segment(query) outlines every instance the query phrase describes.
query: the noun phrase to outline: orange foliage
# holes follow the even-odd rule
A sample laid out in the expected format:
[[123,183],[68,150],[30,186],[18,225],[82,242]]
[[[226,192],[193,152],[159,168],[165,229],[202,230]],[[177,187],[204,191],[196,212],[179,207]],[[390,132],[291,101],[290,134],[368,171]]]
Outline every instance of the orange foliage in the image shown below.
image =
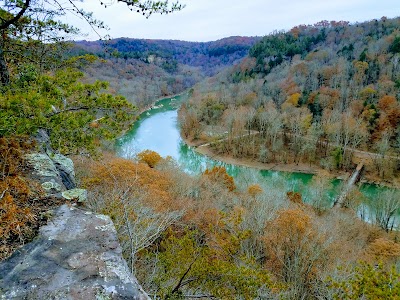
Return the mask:
[[382,97],[379,101],[378,106],[381,110],[386,111],[395,107],[396,105],[397,107],[397,101],[395,97],[386,95],[387,96]]
[[400,258],[400,244],[394,242],[385,238],[378,238],[371,243],[368,247],[365,254],[367,260],[371,259],[375,262],[382,261],[393,263]]
[[267,223],[264,239],[267,252],[267,264],[279,278],[285,282],[293,285],[303,294],[308,294],[309,290],[319,271],[326,267],[329,260],[329,251],[325,244],[326,239],[323,235],[319,235],[313,224],[311,216],[305,210],[297,209],[280,210],[276,219]]
[[227,174],[226,169],[225,167],[216,166],[211,169],[212,170],[207,169],[205,170],[204,175],[208,177],[211,181],[216,182],[222,183],[229,191],[232,191],[236,189],[236,188],[233,177]]
[[289,209],[280,211],[279,211],[276,219],[270,223],[268,227],[271,226],[277,229],[279,228],[279,238],[283,241],[296,241],[300,238],[301,239],[306,234],[310,227],[311,223],[311,217],[304,211],[300,209]]
[[184,220],[190,223],[195,224],[203,231],[208,231],[211,225],[212,226],[217,226],[218,223],[221,216],[220,217],[220,213],[216,208],[200,207],[191,207],[187,212],[185,216],[184,215]]
[[364,108],[363,101],[361,100],[354,100],[354,101],[350,103],[351,111],[353,111],[355,115],[360,115],[362,112]]
[[16,137],[14,138],[0,138],[0,172],[1,179],[5,179],[8,176],[13,176],[17,174],[23,170],[23,154],[27,151],[33,148],[35,144],[34,142],[24,137]]
[[324,84],[329,86],[329,82],[332,78],[333,76],[337,75],[338,71],[336,66],[326,66],[321,69],[324,80]]
[[100,126],[100,124],[96,121],[94,121],[90,123],[89,126],[91,128],[99,128]]
[[381,109],[381,114],[378,123],[378,129],[381,133],[382,132],[389,128],[395,129],[398,124],[400,121],[400,106],[397,101],[395,97],[386,95],[380,99],[378,105],[379,109]]
[[311,93],[310,94],[308,98],[307,101],[308,104],[313,104],[317,98],[318,94],[318,92],[313,92]]
[[157,152],[150,150],[145,150],[141,152],[137,155],[137,156],[140,162],[142,162],[146,163],[149,167],[153,168],[159,163],[162,158]]
[[[0,239],[0,260],[9,256],[14,250],[32,239],[36,233],[40,224],[46,221],[45,218],[39,218],[40,212],[46,211],[48,207],[53,205],[53,200],[44,201],[38,198],[43,194],[39,183],[33,181],[23,176],[27,167],[24,161],[24,154],[34,146],[35,143],[23,137],[16,137],[14,138],[0,138]],[[36,201],[31,200],[36,197]]]
[[300,31],[301,32],[299,27],[295,26],[296,27],[293,27],[290,31],[293,36],[293,37],[297,39],[299,35]]
[[83,185],[90,190],[103,191],[107,194],[114,189],[122,191],[127,189],[131,190],[144,198],[146,203],[157,211],[165,211],[171,209],[177,209],[178,201],[174,201],[173,196],[170,191],[172,184],[171,180],[167,178],[166,174],[152,168],[147,164],[139,163],[105,154],[101,162],[97,161],[86,164],[86,173],[82,181]]
[[[324,109],[329,108],[329,109],[333,109],[336,105],[340,98],[340,92],[336,89],[331,88],[327,87],[321,87],[319,90],[319,96],[318,98],[319,102]],[[308,100],[314,102],[315,98],[311,99]]]
[[10,238],[14,238],[23,239],[24,235],[32,231],[29,226],[29,223],[34,221],[36,217],[29,208],[25,207],[21,207],[13,198],[9,193],[6,193],[1,200],[0,205],[0,235],[4,241]]
[[302,198],[301,194],[297,192],[289,191],[288,193],[287,191],[287,196],[290,201],[297,204],[303,204]]
[[252,184],[254,185],[250,185],[247,190],[248,194],[254,198],[255,197],[263,192],[263,189],[257,184]]

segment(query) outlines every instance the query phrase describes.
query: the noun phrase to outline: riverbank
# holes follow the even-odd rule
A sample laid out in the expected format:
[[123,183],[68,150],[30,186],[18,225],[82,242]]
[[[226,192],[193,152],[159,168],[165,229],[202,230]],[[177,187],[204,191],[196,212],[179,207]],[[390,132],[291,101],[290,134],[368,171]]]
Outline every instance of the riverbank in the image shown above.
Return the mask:
[[138,117],[142,114],[152,109],[157,103],[158,102],[165,99],[169,99],[182,96],[183,95],[188,92],[186,91],[185,91],[178,94],[171,95],[163,97],[158,98],[148,105],[142,108],[138,109],[136,118],[137,117]]
[[[155,151],[161,151],[160,155],[169,155],[173,157],[178,161],[180,160],[179,150],[173,146],[175,139],[179,137],[187,145],[192,147],[191,150],[203,155],[222,162],[233,165],[252,168],[260,170],[275,171],[280,171],[289,173],[308,174],[315,174],[324,173],[323,177],[335,178],[345,180],[351,176],[353,170],[346,171],[340,170],[336,170],[330,171],[323,168],[317,164],[303,163],[263,163],[252,158],[238,158],[227,155],[217,155],[209,144],[210,140],[202,139],[193,141],[188,139],[183,136],[178,127],[176,121],[176,116],[171,116],[174,121],[168,120],[162,121],[158,120],[159,123],[155,124],[147,128],[140,138],[140,145],[136,145],[137,149],[151,149]],[[385,181],[381,181],[379,177],[373,176],[373,172],[369,172],[367,168],[361,182],[389,187],[398,187],[400,183]],[[169,99],[185,95],[185,93],[161,99],[162,103],[168,103],[161,111],[173,109],[168,107]],[[147,118],[147,114],[151,118],[160,111],[158,109],[154,110],[148,110],[149,113],[144,115],[143,120]],[[159,136],[161,132],[164,132],[162,139],[153,139]],[[165,131],[169,127],[170,136],[166,136]],[[157,105],[161,100],[153,102]],[[221,139],[225,132],[221,131]],[[212,139],[213,141],[219,137],[215,136]],[[356,165],[361,162],[354,160]]]
[[[230,164],[246,167],[255,168],[261,170],[276,171],[289,172],[311,174],[317,174],[322,172],[326,172],[326,170],[317,166],[303,163],[296,164],[292,163],[287,164],[281,163],[264,163],[257,161],[249,159],[243,158],[237,158],[227,155],[220,155],[216,154],[211,150],[209,146],[196,147],[196,145],[184,139],[184,142],[193,147],[196,152],[209,157],[215,160],[219,160],[224,162]],[[331,178],[346,179],[352,174],[348,172],[341,171],[343,172],[330,172]]]
[[[311,174],[315,175],[320,173],[329,174],[330,177],[342,180],[346,180],[351,176],[350,172],[338,170],[334,171],[329,171],[319,166],[307,163],[301,163],[297,164],[293,163],[263,163],[255,160],[244,158],[238,158],[228,155],[220,155],[213,152],[209,145],[204,145],[205,142],[200,140],[190,141],[181,135],[182,140],[188,145],[192,147],[197,153],[207,156],[215,160],[218,160],[229,164],[258,169],[260,170],[277,171],[299,173]],[[364,178],[360,181],[363,183],[392,188],[397,188],[400,184],[399,179],[396,179],[390,182],[388,181],[383,181],[372,174],[364,174]]]

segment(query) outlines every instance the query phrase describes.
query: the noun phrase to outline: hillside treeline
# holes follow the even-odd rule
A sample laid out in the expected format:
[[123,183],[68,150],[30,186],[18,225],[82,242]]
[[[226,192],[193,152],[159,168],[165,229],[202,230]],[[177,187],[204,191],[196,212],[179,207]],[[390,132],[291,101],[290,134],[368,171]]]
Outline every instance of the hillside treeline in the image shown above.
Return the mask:
[[115,39],[105,42],[101,41],[91,42],[84,41],[76,42],[70,53],[74,55],[92,54],[102,59],[84,70],[87,75],[88,80],[99,79],[108,81],[112,92],[123,95],[135,105],[142,108],[147,106],[158,98],[179,93],[189,88],[206,77],[214,75],[220,71],[245,57],[253,44],[261,38],[253,37],[230,37],[212,42],[190,42],[171,40],[146,40],[122,38]]
[[[191,101],[180,112],[183,136],[194,139],[213,139],[224,136],[225,140],[213,144],[213,150],[221,154],[252,158],[264,162],[300,163],[305,162],[318,165],[329,170],[353,168],[354,156],[359,160],[365,160],[370,171],[385,179],[397,177],[399,169],[400,137],[400,64],[400,19],[383,19],[361,23],[335,22],[322,21],[314,25],[299,25],[286,32],[275,32],[265,37],[251,48],[248,57],[233,67],[194,87]],[[377,153],[373,155],[360,154],[357,149]],[[258,134],[249,135],[253,131]]]

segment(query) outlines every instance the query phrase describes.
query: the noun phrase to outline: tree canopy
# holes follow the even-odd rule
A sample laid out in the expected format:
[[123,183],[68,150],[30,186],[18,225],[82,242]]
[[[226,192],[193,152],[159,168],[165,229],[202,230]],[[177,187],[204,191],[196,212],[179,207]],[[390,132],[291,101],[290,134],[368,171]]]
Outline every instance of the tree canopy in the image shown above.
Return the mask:
[[[106,27],[103,22],[96,19],[92,13],[84,11],[77,6],[74,1],[61,2],[56,0],[2,0],[0,3],[0,85],[5,86],[10,83],[10,69],[16,54],[20,57],[27,55],[22,55],[24,45],[21,46],[21,42],[27,42],[56,43],[64,40],[72,34],[77,34],[80,30],[58,20],[64,16],[73,15],[85,20],[91,28],[95,31]],[[182,9],[184,6],[177,2],[171,4],[167,1],[133,0],[122,0],[130,10],[142,14],[147,17],[155,13],[166,14]],[[114,3],[114,1],[107,3],[99,2],[106,7]]]
[[71,68],[60,70],[54,74],[40,75],[31,70],[26,72],[25,76],[21,76],[11,89],[0,95],[0,136],[27,135],[34,134],[39,129],[45,130],[49,136],[53,147],[64,153],[91,152],[99,145],[101,139],[109,139],[114,137],[131,123],[134,107],[121,96],[113,96],[103,92],[107,87],[107,83],[98,81],[93,84],[86,84],[79,82],[82,73]]
[[[85,20],[94,31],[106,28],[103,22],[96,19],[93,14],[80,9],[75,1],[62,2],[55,0],[1,0],[0,5],[0,88],[2,92],[0,99],[0,137],[18,135],[34,135],[40,128],[48,133],[53,148],[64,153],[72,153],[93,152],[102,140],[113,138],[132,123],[135,109],[124,97],[107,94],[108,83],[97,81],[91,84],[81,82],[83,74],[79,69],[82,65],[95,60],[93,56],[70,57],[67,52],[70,44],[65,41],[80,33],[79,29],[61,21],[65,16],[74,15]],[[123,0],[128,8],[136,13],[140,13],[147,17],[154,13],[167,14],[184,8],[178,2],[139,0]],[[100,3],[106,7],[114,2]]]

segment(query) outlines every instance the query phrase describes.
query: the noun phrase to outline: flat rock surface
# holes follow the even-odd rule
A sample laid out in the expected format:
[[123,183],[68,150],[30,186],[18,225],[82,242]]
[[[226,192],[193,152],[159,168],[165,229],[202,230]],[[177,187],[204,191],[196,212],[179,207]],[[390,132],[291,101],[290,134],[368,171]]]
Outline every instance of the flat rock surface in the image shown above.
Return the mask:
[[142,290],[140,286],[130,272],[125,261],[122,257],[121,250],[113,223],[109,217],[102,215],[96,215],[80,209],[63,205],[56,211],[55,216],[47,225],[42,227],[38,238],[17,251],[7,260],[0,264],[0,299],[123,299],[150,299]]

